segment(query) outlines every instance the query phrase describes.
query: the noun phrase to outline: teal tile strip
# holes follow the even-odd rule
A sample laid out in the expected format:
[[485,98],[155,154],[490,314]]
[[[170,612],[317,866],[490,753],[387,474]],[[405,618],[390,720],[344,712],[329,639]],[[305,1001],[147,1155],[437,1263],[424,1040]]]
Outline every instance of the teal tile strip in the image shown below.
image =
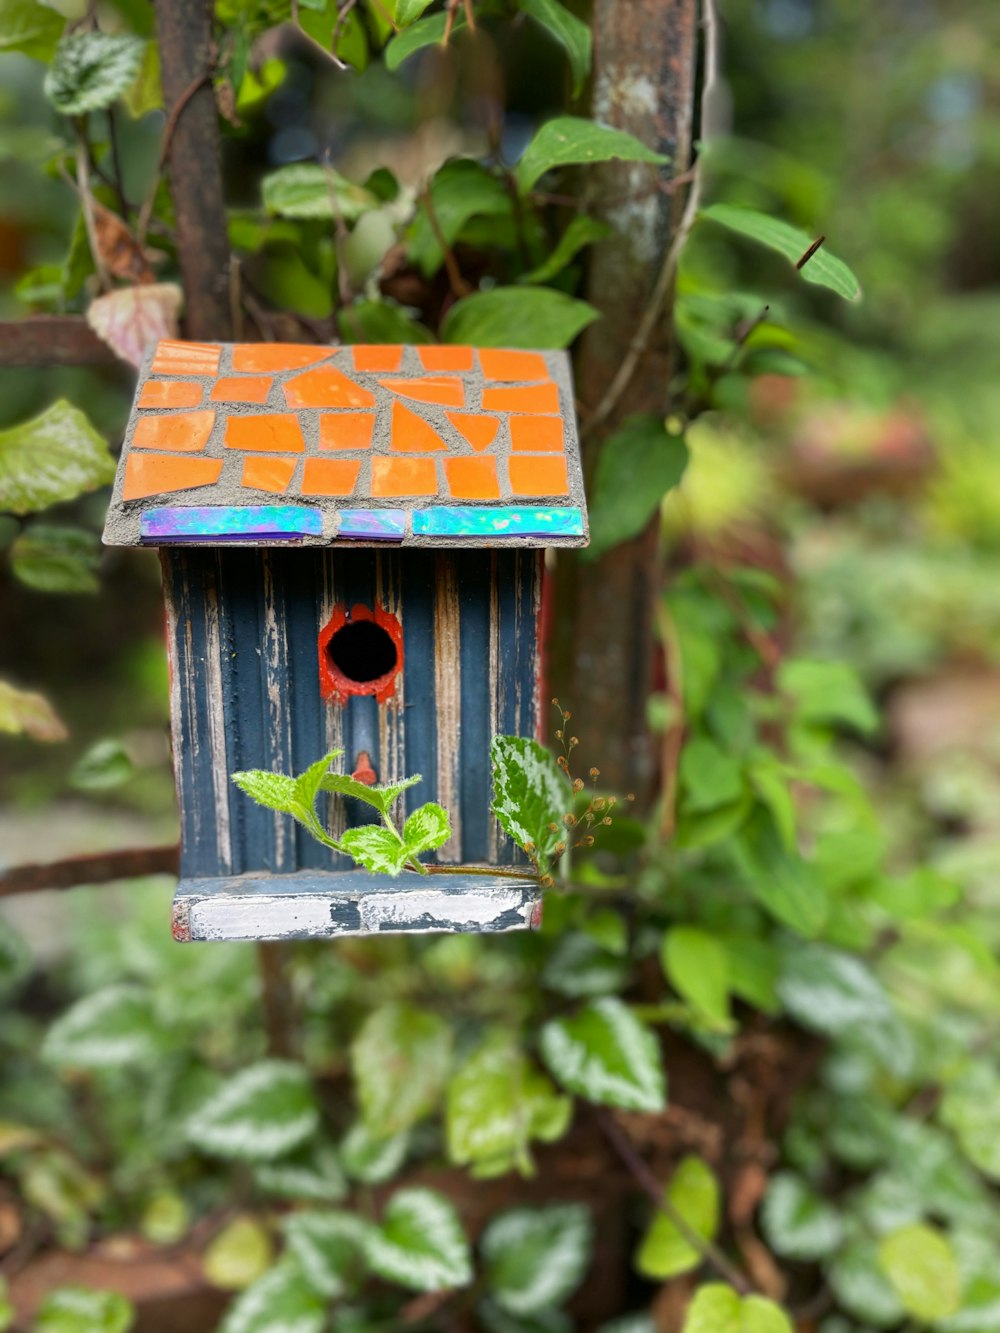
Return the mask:
[[585,531],[582,510],[574,507],[495,506],[491,507],[457,506],[434,506],[416,510],[413,514],[413,531],[415,536],[482,537],[571,537],[583,536]]
[[266,506],[182,507],[160,507],[147,510],[141,515],[140,534],[143,541],[195,541],[212,538],[229,538],[292,539],[303,536],[322,536],[322,511],[311,506],[270,505]]

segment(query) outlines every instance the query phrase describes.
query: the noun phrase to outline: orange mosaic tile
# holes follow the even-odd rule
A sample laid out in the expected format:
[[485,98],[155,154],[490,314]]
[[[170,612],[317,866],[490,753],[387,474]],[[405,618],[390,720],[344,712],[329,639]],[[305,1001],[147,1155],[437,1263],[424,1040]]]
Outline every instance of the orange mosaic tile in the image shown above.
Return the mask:
[[455,377],[441,376],[427,376],[417,379],[385,380],[378,381],[382,386],[399,395],[418,402],[456,407],[464,407],[465,399],[464,385],[461,380]]
[[569,493],[566,461],[564,457],[535,457],[522,456],[509,458],[509,473],[512,495],[520,497],[540,497],[563,496]]
[[210,395],[211,401],[232,402],[239,402],[259,404],[266,402],[274,381],[272,377],[236,376],[219,378],[214,385]]
[[354,369],[359,372],[391,372],[400,370],[404,350],[402,346],[394,345],[363,345],[357,344],[353,346]]
[[456,372],[471,371],[474,366],[474,350],[471,346],[431,345],[422,345],[417,348],[419,358],[424,369],[431,372],[446,371]]
[[563,421],[557,417],[513,416],[509,421],[512,448],[516,451],[563,451],[565,446]]
[[557,414],[559,410],[559,394],[557,385],[551,382],[529,387],[485,387],[482,396],[482,407],[484,411],[499,411],[515,413],[548,413]]
[[550,379],[545,358],[537,352],[494,349],[480,349],[479,354],[480,362],[484,375],[488,379],[512,382],[522,382]]
[[354,493],[361,465],[358,460],[308,458],[305,463],[301,491],[301,495],[326,496],[348,496]]
[[188,381],[147,380],[143,385],[136,406],[141,409],[158,408],[183,408],[196,406],[201,403],[204,391],[201,384]]
[[165,340],[160,340],[151,365],[151,372],[158,374],[194,375],[217,375],[221,354],[221,347],[214,344],[204,344]]
[[398,402],[393,404],[391,431],[391,445],[394,450],[424,453],[443,450],[447,447],[441,437],[428,422],[403,404]]
[[141,417],[136,424],[131,444],[132,449],[154,449],[175,452],[196,452],[204,449],[212,430],[216,414],[210,410]]
[[341,371],[331,366],[306,372],[295,376],[285,383],[285,395],[288,406],[292,408],[353,408],[374,407],[376,400],[370,391],[352,380]]
[[216,484],[219,479],[223,465],[221,460],[179,457],[173,455],[131,454],[126,456],[122,494],[122,500],[132,500],[154,495]]
[[449,412],[445,414],[448,420],[471,446],[475,451],[481,451],[490,447],[496,438],[500,423],[499,418],[478,415]]
[[230,416],[226,422],[225,446],[229,448],[276,452],[304,452],[304,442],[297,416],[291,413],[270,413],[244,416]]
[[235,344],[232,349],[232,370],[239,372],[278,372],[305,367],[330,357],[337,349],[328,346],[295,344]]
[[376,497],[408,497],[437,495],[438,485],[434,460],[419,458],[397,458],[375,457],[372,461],[371,496]]
[[365,449],[371,447],[375,418],[374,413],[345,412],[321,414],[319,421],[319,448],[324,449]]
[[454,457],[444,460],[448,484],[452,497],[459,499],[472,499],[491,500],[500,498],[500,490],[496,470],[496,463],[493,457]]
[[241,483],[245,487],[276,493],[286,493],[297,466],[297,460],[280,457],[272,457],[260,455],[249,457],[244,460]]

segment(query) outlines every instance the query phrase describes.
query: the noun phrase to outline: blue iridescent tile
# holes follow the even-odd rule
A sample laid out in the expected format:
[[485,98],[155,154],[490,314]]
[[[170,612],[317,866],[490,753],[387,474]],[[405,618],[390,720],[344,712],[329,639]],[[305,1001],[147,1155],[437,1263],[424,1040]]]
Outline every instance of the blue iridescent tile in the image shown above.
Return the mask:
[[339,512],[338,538],[393,541],[400,542],[405,538],[406,516],[404,512],[385,510],[344,509]]
[[156,507],[148,510],[141,515],[140,533],[143,540],[195,541],[207,539],[292,539],[304,536],[322,536],[322,511],[312,506],[266,505],[260,506],[177,507]]
[[452,506],[434,506],[413,512],[413,531],[415,536],[482,537],[582,537],[585,531],[582,510],[572,507],[499,506],[493,507]]

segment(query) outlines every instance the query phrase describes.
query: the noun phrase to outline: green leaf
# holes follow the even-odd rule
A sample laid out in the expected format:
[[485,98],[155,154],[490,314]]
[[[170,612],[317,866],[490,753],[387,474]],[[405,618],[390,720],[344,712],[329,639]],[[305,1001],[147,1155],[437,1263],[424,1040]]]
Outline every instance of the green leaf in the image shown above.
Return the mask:
[[951,1245],[939,1231],[924,1223],[915,1223],[903,1227],[882,1239],[878,1252],[878,1261],[907,1313],[922,1321],[933,1321],[945,1318],[957,1312],[961,1304],[961,1286],[958,1266]]
[[514,215],[512,197],[501,179],[478,163],[469,159],[457,159],[445,163],[434,176],[430,186],[430,197],[434,218],[433,224],[425,200],[421,199],[413,222],[407,233],[409,259],[429,278],[440,269],[445,257],[437,232],[449,247],[456,242],[467,223],[474,217],[494,217],[508,218]]
[[404,1002],[390,1002],[372,1012],[365,1021],[351,1045],[351,1059],[361,1112],[372,1135],[384,1139],[407,1129],[434,1109],[442,1093],[449,1072],[452,1038],[450,1025],[435,1015]]
[[[439,13],[418,20],[407,27],[390,41],[384,49],[383,56],[386,67],[391,71],[395,71],[408,57],[429,46],[443,43],[446,29],[446,13]],[[452,28],[453,35],[462,30],[466,25],[464,16],[460,13],[455,16]]]
[[150,995],[136,986],[117,984],[91,993],[78,1001],[55,1021],[49,1029],[43,1045],[43,1056],[55,1064],[82,1069],[108,1069],[155,1063],[162,1056],[166,1035],[157,1023]]
[[52,8],[32,0],[0,0],[0,52],[18,51],[39,60],[49,61],[54,53],[65,25],[65,17]]
[[312,1287],[329,1300],[341,1299],[349,1291],[352,1276],[359,1272],[367,1228],[366,1222],[356,1214],[334,1210],[324,1211],[297,1211],[285,1217],[281,1225],[290,1250]]
[[394,831],[380,825],[368,825],[347,830],[341,837],[340,848],[360,865],[371,872],[397,877],[405,867],[410,856],[407,846]]
[[[798,264],[815,239],[806,232],[783,221],[747,208],[723,204],[716,204],[701,210],[699,216],[719,224],[731,231],[753,240],[782,255],[794,265]],[[798,270],[805,281],[828,288],[849,301],[856,301],[862,293],[856,277],[848,266],[829,252],[824,245]]]
[[142,65],[146,43],[140,38],[127,34],[111,34],[95,31],[75,31],[61,39],[45,76],[43,87],[46,95],[57,111],[66,116],[80,116],[109,107],[128,90],[138,74]]
[[214,1286],[223,1290],[236,1291],[245,1289],[262,1276],[272,1264],[273,1254],[269,1233],[260,1221],[248,1215],[233,1218],[211,1241],[202,1255],[202,1265],[205,1275]]
[[557,244],[546,260],[535,268],[519,276],[518,283],[528,285],[548,283],[565,269],[583,248],[612,234],[612,230],[608,224],[584,214],[576,214],[561,235]]
[[347,1184],[334,1148],[328,1143],[320,1142],[307,1145],[293,1155],[274,1162],[258,1164],[254,1171],[255,1184],[263,1191],[292,1200],[316,1203],[333,1203],[343,1198],[347,1191]]
[[566,1204],[539,1208],[516,1208],[503,1213],[490,1222],[483,1235],[481,1245],[486,1265],[490,1292],[496,1303],[513,1315],[531,1315],[559,1305],[577,1289],[589,1265],[593,1240],[593,1229],[589,1210],[581,1204]]
[[395,15],[396,22],[401,27],[405,27],[415,22],[433,2],[433,0],[397,0]]
[[9,555],[15,576],[25,585],[37,591],[60,594],[96,592],[100,586],[96,574],[100,559],[100,548],[96,534],[81,528],[37,523],[23,531],[10,546]]
[[771,819],[766,816],[751,818],[733,845],[733,853],[738,867],[753,894],[772,916],[806,938],[817,935],[825,922],[829,908],[828,897],[814,867],[797,854],[786,849]]
[[614,159],[660,164],[666,163],[670,159],[653,151],[629,133],[603,126],[588,119],[566,116],[547,121],[536,133],[526,149],[516,169],[517,184],[522,193],[529,191],[547,171],[563,166],[598,163]]
[[573,802],[572,790],[568,780],[549,751],[533,739],[498,735],[492,740],[490,753],[493,779],[493,802],[491,808],[504,832],[520,847],[536,858],[540,866],[546,866],[557,844],[565,838],[564,816],[571,811]]
[[135,768],[129,755],[119,740],[107,739],[96,742],[75,764],[69,776],[69,783],[75,790],[97,792],[113,790],[128,781],[135,774]]
[[371,1227],[365,1239],[365,1258],[374,1273],[399,1285],[420,1291],[443,1291],[467,1286],[472,1280],[471,1256],[460,1220],[452,1204],[438,1193],[422,1187],[400,1190],[390,1200],[380,1227]]
[[798,720],[808,724],[844,724],[867,736],[877,729],[879,724],[878,714],[854,669],[844,662],[791,659],[782,663],[777,678],[779,690],[793,699]]
[[315,219],[352,221],[368,210],[378,205],[378,200],[362,187],[349,181],[331,168],[315,163],[300,162],[286,165],[265,176],[261,182],[262,200],[265,209],[269,214],[301,220]]
[[742,1298],[731,1288],[723,1284],[710,1284],[698,1288],[690,1305],[682,1329],[682,1333],[793,1333],[792,1325],[782,1310],[770,1300],[757,1296]]
[[13,1323],[15,1316],[15,1309],[10,1301],[7,1281],[4,1277],[0,1277],[0,1333],[6,1333]]
[[367,804],[378,810],[384,816],[389,812],[403,791],[422,781],[422,776],[418,774],[394,784],[380,784],[367,785],[348,775],[334,774],[324,774],[320,787],[321,790],[351,797]]
[[592,36],[590,27],[556,0],[518,0],[519,8],[533,19],[563,47],[569,59],[573,75],[573,97],[579,96],[582,86],[590,71],[592,46]]
[[140,1223],[140,1230],[145,1238],[157,1245],[174,1245],[187,1234],[191,1220],[190,1210],[183,1196],[172,1189],[159,1189],[150,1197],[143,1210]]
[[302,1065],[282,1060],[264,1060],[234,1074],[188,1118],[185,1131],[189,1144],[206,1153],[220,1158],[269,1161],[292,1151],[312,1136],[318,1126],[319,1116],[308,1074]]
[[697,813],[713,810],[740,799],[744,791],[741,764],[706,736],[694,736],[682,749],[679,770],[679,778],[687,810]]
[[284,1258],[241,1294],[229,1307],[219,1327],[218,1333],[276,1333],[281,1330],[297,1333],[321,1333],[327,1325],[325,1299],[315,1289],[293,1259]]
[[[592,559],[643,531],[658,509],[665,495],[681,481],[688,459],[688,450],[682,435],[670,433],[662,417],[650,414],[630,416],[602,445],[590,497],[590,544],[586,558]],[[642,478],[642,484],[622,484],[622,477]]]
[[719,938],[698,927],[681,925],[670,928],[663,939],[661,957],[664,973],[679,994],[716,1027],[727,1031],[732,1023],[729,1002],[729,959],[727,947]]
[[813,1192],[800,1177],[791,1172],[783,1171],[773,1176],[769,1183],[761,1214],[762,1227],[769,1246],[779,1255],[795,1260],[814,1261],[829,1257],[839,1246],[843,1237],[843,1225],[840,1213],[836,1207]]
[[945,1090],[939,1111],[940,1122],[953,1132],[964,1155],[978,1169],[995,1181],[1000,1181],[1000,1073],[984,1060],[977,1060],[969,1065]]
[[786,949],[778,984],[778,993],[787,1011],[806,1028],[826,1034],[837,1035],[865,1026],[883,1023],[891,1016],[891,1010],[884,988],[861,958],[819,943],[797,943]]
[[135,1318],[135,1309],[125,1297],[115,1292],[96,1290],[80,1286],[57,1287],[46,1295],[32,1326],[36,1333],[125,1333],[132,1328]]
[[894,1289],[878,1266],[878,1254],[876,1245],[866,1237],[852,1242],[840,1251],[828,1269],[829,1280],[838,1303],[845,1311],[868,1324],[883,1328],[896,1327],[903,1319],[905,1313]]
[[434,342],[432,334],[402,307],[387,300],[372,301],[363,299],[341,309],[338,315],[338,324],[342,340],[346,343],[391,344],[399,343],[418,344]]
[[[674,1212],[680,1216],[689,1229],[704,1240],[713,1240],[718,1228],[720,1205],[720,1191],[715,1175],[701,1158],[692,1155],[684,1158],[675,1171],[666,1192],[666,1197]],[[695,1268],[702,1262],[703,1253],[694,1247],[668,1213],[661,1211],[656,1214],[636,1256],[636,1269],[642,1275],[658,1281],[666,1280]]]
[[528,1148],[533,1137],[549,1143],[558,1139],[567,1130],[572,1114],[572,1100],[557,1094],[548,1078],[534,1067],[508,1033],[494,1032],[464,1060],[448,1086],[446,1124],[449,1159],[457,1164],[484,1168],[486,1174],[499,1174],[516,1164],[525,1174],[532,1168]]
[[59,400],[38,416],[0,433],[0,509],[21,515],[42,510],[56,504],[68,501],[113,481],[116,467],[104,440],[91,425],[86,416],[65,400]]
[[571,931],[561,936],[543,973],[543,985],[568,996],[585,997],[614,993],[623,989],[629,974],[629,965],[623,956],[610,953],[583,931]]
[[383,1139],[372,1135],[363,1120],[358,1120],[347,1133],[340,1145],[340,1159],[346,1173],[353,1179],[368,1183],[380,1183],[392,1178],[398,1171],[406,1157],[409,1144],[409,1133],[405,1132]]
[[485,347],[536,348],[562,348],[568,346],[582,330],[599,317],[599,312],[591,305],[549,288],[508,286],[475,293],[458,301],[451,306],[441,326],[443,341],[453,344],[468,344]]
[[68,735],[66,728],[47,699],[36,692],[21,690],[0,678],[0,733],[23,734],[42,742],[58,742],[66,739]]
[[437,803],[428,803],[416,809],[407,819],[403,829],[403,839],[410,855],[416,857],[421,853],[434,850],[444,844],[451,837],[451,827],[448,813]]
[[317,817],[314,806],[315,799],[320,790],[324,790],[330,763],[343,752],[334,749],[296,778],[261,770],[250,770],[231,774],[231,780],[252,799],[264,807],[288,814],[306,827],[317,840],[329,846],[339,847],[325,832]]
[[639,1111],[662,1111],[666,1103],[666,1083],[657,1038],[618,998],[607,997],[590,1002],[575,1017],[550,1020],[541,1031],[541,1051],[547,1065],[556,1078],[567,1090],[594,1102]]

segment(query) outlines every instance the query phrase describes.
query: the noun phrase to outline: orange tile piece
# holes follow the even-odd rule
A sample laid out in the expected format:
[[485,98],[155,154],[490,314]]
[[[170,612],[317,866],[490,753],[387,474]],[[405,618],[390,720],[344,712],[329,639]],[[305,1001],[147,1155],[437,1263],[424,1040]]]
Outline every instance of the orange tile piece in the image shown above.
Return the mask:
[[353,345],[354,369],[360,372],[391,372],[400,370],[404,348],[398,345]]
[[500,491],[496,471],[495,459],[491,457],[453,457],[445,460],[445,465],[450,494],[456,499],[474,499],[491,500],[500,498]]
[[512,456],[509,461],[509,472],[512,495],[523,497],[563,496],[568,494],[568,485],[566,461],[564,457],[544,457]]
[[203,389],[201,384],[188,381],[147,380],[143,385],[137,403],[137,408],[180,408],[197,406],[202,401]]
[[222,460],[180,457],[174,455],[140,454],[129,453],[126,457],[122,499],[126,501],[164,493],[211,485],[218,481],[223,467]]
[[565,446],[563,421],[556,417],[512,416],[509,421],[512,447],[516,451],[564,451]]
[[351,379],[341,371],[331,366],[309,371],[295,376],[285,383],[285,395],[288,406],[295,408],[353,408],[374,407],[376,400],[371,392]]
[[494,349],[479,349],[480,362],[485,378],[511,382],[522,382],[549,379],[549,373],[545,358],[538,353],[534,352]]
[[391,445],[394,450],[424,453],[443,450],[447,447],[435,429],[421,417],[403,404],[398,402],[393,404],[393,410],[391,426]]
[[232,370],[239,372],[277,372],[305,367],[331,356],[338,349],[322,345],[269,343],[265,344],[236,344],[232,350]]
[[174,452],[196,452],[204,449],[212,430],[216,414],[210,410],[142,417],[137,421],[131,443],[132,449],[147,449],[168,450]]
[[500,423],[499,418],[482,415],[450,412],[445,414],[448,420],[471,446],[475,451],[486,450],[495,440]]
[[371,493],[372,497],[428,496],[438,494],[438,488],[435,464],[432,459],[375,457],[373,463]]
[[214,375],[218,373],[221,349],[218,345],[195,343],[171,340],[161,340],[158,344],[151,366],[151,372],[159,374]]
[[273,382],[273,377],[236,376],[219,378],[214,385],[210,395],[213,401],[254,403],[259,404],[265,402],[270,392]]
[[374,413],[345,412],[322,414],[319,419],[319,448],[324,449],[362,449],[371,447],[375,417]]
[[304,442],[297,416],[292,413],[271,413],[242,416],[230,416],[226,424],[225,447],[274,452],[304,452]]
[[382,380],[378,382],[384,387],[404,397],[421,402],[457,407],[463,407],[465,402],[463,383],[459,378],[440,375],[423,377],[418,379]]
[[417,348],[419,358],[425,370],[433,372],[438,371],[472,371],[474,352],[471,346],[445,345],[422,345]]
[[301,495],[349,496],[354,492],[360,469],[360,462],[356,460],[309,458],[305,461]]
[[242,486],[277,493],[284,493],[287,489],[297,465],[297,460],[278,457],[258,456],[250,456],[244,461],[242,475]]
[[559,398],[558,387],[555,383],[549,382],[529,387],[485,387],[482,396],[482,406],[484,411],[504,411],[516,413],[551,413],[555,414],[559,412]]

